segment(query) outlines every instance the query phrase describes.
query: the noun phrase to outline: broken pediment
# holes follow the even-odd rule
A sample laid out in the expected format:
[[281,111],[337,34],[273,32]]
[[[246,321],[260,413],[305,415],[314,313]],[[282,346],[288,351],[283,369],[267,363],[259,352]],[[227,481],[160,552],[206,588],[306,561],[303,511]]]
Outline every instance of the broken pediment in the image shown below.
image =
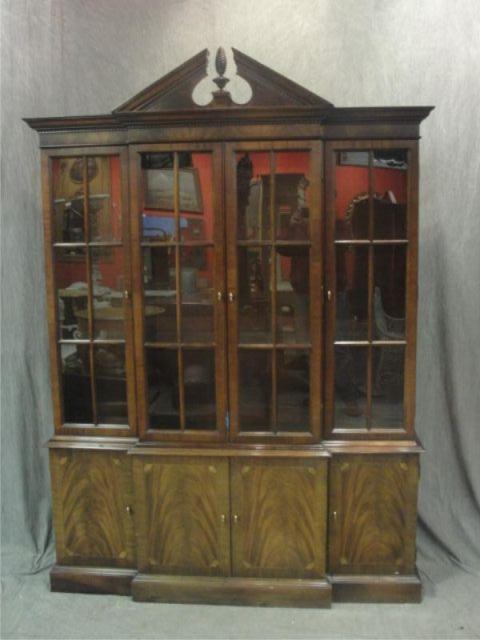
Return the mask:
[[251,107],[297,107],[314,106],[327,109],[334,105],[236,49],[232,48],[237,74],[250,85],[252,93],[250,100],[245,104],[239,105],[235,103],[229,91],[225,87],[230,80],[224,76],[227,69],[227,61],[225,51],[219,47],[215,59],[215,66],[217,77],[212,80],[218,88],[212,91],[212,100],[207,106],[201,106],[194,102],[192,95],[197,85],[207,77],[208,58],[209,54],[206,48],[134,96],[116,109],[112,113],[147,112],[154,112],[166,110],[197,109],[234,106]]

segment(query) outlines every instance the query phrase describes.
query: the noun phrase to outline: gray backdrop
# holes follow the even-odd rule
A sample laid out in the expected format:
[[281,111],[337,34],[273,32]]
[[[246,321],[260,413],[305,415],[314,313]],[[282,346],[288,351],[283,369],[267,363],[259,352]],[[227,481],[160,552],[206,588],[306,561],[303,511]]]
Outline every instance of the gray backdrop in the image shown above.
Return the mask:
[[420,515],[422,526],[419,545],[425,557],[446,554],[469,571],[478,571],[480,563],[480,384],[480,116],[480,2],[476,0],[289,0],[2,0],[2,20],[2,520],[3,556],[5,572],[27,573],[39,570],[53,560],[47,452],[42,446],[53,433],[48,364],[39,166],[36,135],[20,119],[26,116],[94,114],[109,111],[204,47],[234,46],[340,106],[405,105],[433,105],[437,107],[421,127],[420,287],[418,356],[417,431],[427,451],[422,460]]

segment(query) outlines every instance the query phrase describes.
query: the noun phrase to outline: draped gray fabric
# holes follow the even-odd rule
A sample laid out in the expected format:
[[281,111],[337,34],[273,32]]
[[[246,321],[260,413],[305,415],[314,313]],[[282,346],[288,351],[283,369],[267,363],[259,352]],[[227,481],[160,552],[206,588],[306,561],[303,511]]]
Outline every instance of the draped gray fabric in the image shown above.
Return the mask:
[[[446,555],[471,573],[480,571],[480,220],[480,7],[477,0],[398,0],[394,2],[371,0],[306,0],[261,2],[244,0],[3,0],[2,5],[2,438],[2,532],[4,572],[32,573],[54,561],[47,451],[42,446],[53,433],[48,361],[39,162],[36,135],[20,119],[26,116],[94,114],[109,111],[204,47],[234,46],[340,106],[405,105],[436,105],[436,109],[421,127],[420,285],[418,351],[417,431],[427,451],[422,460],[420,503],[421,534],[419,543],[425,557]],[[241,92],[241,82],[232,87]]]

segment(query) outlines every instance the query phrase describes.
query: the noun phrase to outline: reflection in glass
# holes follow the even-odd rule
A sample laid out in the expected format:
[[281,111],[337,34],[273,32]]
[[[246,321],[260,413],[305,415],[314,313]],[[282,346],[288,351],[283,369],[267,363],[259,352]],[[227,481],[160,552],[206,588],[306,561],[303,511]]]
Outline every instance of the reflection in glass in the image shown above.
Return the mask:
[[335,427],[339,429],[366,428],[366,399],[367,377],[367,361],[368,347],[336,345],[335,350]]
[[215,376],[214,349],[185,349],[183,353],[183,368],[185,403],[185,428],[190,429],[216,429]]
[[147,362],[147,399],[149,410],[149,427],[155,429],[180,429],[180,417],[178,363],[177,349],[160,349],[146,348]]
[[59,327],[60,337],[64,339],[73,339],[88,338],[88,325],[79,317],[87,312],[88,290],[86,264],[86,248],[75,248],[74,250],[62,248],[54,248],[55,285],[57,292]]
[[364,246],[342,245],[336,245],[336,340],[365,340],[368,336],[368,247]]
[[393,245],[378,245],[374,247],[374,329],[375,339],[384,340],[396,340],[405,338],[406,271],[406,245]]
[[89,346],[84,344],[62,344],[60,349],[62,378],[63,420],[67,423],[93,423],[91,387],[90,366]]
[[[84,159],[78,158],[62,158],[53,160],[52,165],[53,198],[54,218],[54,236],[55,242],[81,242],[85,241],[84,230]],[[92,165],[90,161],[88,176],[92,176]]]
[[263,431],[271,429],[272,389],[271,352],[267,350],[240,350],[238,351],[239,373],[239,422],[241,431]]
[[107,424],[128,424],[125,359],[125,350],[123,345],[94,345],[94,362],[97,414],[97,422]]
[[335,226],[335,238],[340,239],[365,239],[369,237],[369,167],[369,151],[353,151],[345,150],[336,153],[335,187],[335,213],[336,217]]
[[305,246],[277,246],[276,284],[277,290],[276,302],[277,306],[277,342],[284,343],[305,343],[309,341],[309,248]]
[[405,351],[403,345],[391,345],[387,346],[373,346],[373,382],[372,411],[372,428],[403,428],[404,414],[403,400],[404,396],[404,355]]
[[374,239],[406,239],[406,213],[407,191],[407,151],[403,149],[385,149],[373,151],[373,180],[374,202],[373,212],[374,218]]
[[122,229],[120,167],[120,160],[118,156],[112,157],[88,157],[89,177],[88,187],[89,199],[89,228],[91,241],[120,241],[122,237]]
[[183,341],[198,342],[211,342],[214,338],[214,321],[213,312],[214,290],[214,253],[213,248],[190,246],[181,248],[181,288],[182,292],[181,301],[182,337]]
[[[142,213],[143,240],[167,241],[176,240],[176,235],[174,213],[174,153],[151,153],[142,155],[141,164],[143,172],[144,206]],[[184,164],[189,160],[179,153],[181,157],[180,161]]]
[[271,320],[270,264],[271,247],[238,247],[238,284],[239,298],[238,305],[240,342],[247,343],[268,343],[272,341]]
[[169,342],[176,341],[176,290],[175,267],[175,249],[171,247],[149,247],[143,249],[144,297],[145,334],[147,341]]
[[[91,248],[91,259],[93,300],[94,337],[98,339],[123,339],[125,335],[124,300],[123,294],[125,285],[124,280],[124,254],[122,248],[113,247]],[[78,314],[79,321],[81,330],[88,325],[88,312],[84,310]]]
[[299,241],[308,240],[309,236],[309,208],[310,182],[308,177],[309,165],[309,153],[300,151],[284,151],[275,153],[275,199],[276,233],[278,239],[285,240]]
[[269,210],[270,194],[270,154],[266,152],[244,152],[236,154],[237,188],[237,236],[239,240],[257,240],[264,241],[270,239],[270,214]]
[[277,431],[309,431],[309,375],[310,371],[309,360],[309,352],[305,350],[288,350],[279,349],[276,356],[277,364]]

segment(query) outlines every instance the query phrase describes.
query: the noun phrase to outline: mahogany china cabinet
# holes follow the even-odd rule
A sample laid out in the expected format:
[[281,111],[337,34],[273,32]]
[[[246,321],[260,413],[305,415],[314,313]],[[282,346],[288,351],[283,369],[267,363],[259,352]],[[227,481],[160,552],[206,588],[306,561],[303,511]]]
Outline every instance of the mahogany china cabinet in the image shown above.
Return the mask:
[[55,434],[49,442],[57,561],[51,573],[51,590],[132,595],[138,601],[241,604],[322,607],[334,601],[415,602],[421,599],[421,585],[415,566],[415,534],[420,445],[414,430],[418,223],[418,127],[432,107],[339,108],[237,50],[232,50],[238,75],[251,86],[250,101],[238,105],[226,87],[226,55],[220,48],[215,59],[216,87],[208,104],[201,106],[191,96],[199,81],[207,82],[208,52],[204,50],[107,115],[26,119],[40,136],[48,307]]

